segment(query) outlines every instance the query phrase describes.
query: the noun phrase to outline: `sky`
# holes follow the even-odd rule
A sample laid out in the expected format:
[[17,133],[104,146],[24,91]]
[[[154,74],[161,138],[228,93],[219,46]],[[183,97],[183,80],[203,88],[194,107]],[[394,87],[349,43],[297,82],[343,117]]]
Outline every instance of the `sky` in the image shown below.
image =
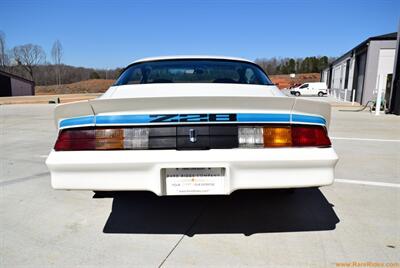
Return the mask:
[[47,60],[51,62],[51,47],[57,38],[63,46],[63,63],[76,66],[103,68],[123,67],[139,58],[164,55],[220,55],[242,57],[249,59],[279,57],[340,56],[370,36],[379,35],[397,31],[400,20],[400,0],[394,0],[346,0],[283,0],[257,1],[253,0],[211,1],[207,0],[199,1],[140,1],[116,0],[112,1],[94,0],[69,1],[49,0],[0,0],[0,31],[5,32],[7,49],[20,45],[30,43],[41,45],[47,54]]

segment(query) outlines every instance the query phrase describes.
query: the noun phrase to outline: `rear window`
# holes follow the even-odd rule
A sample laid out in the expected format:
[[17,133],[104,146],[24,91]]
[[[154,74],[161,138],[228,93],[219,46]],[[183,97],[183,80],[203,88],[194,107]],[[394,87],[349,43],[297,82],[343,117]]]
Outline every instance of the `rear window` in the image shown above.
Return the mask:
[[262,69],[255,64],[238,61],[224,60],[162,60],[160,61],[138,63],[130,66],[125,70],[117,80],[115,85],[144,84],[157,83],[226,83],[245,84],[268,85],[272,85],[272,83]]

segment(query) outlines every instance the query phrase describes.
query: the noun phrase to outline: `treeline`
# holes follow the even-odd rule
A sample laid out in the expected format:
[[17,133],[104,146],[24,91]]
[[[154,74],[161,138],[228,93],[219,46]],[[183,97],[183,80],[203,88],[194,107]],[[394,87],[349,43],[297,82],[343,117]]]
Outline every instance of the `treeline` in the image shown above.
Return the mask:
[[110,69],[97,69],[71,66],[63,64],[63,46],[59,40],[55,40],[52,47],[50,60],[49,62],[46,53],[40,45],[32,44],[27,44],[19,45],[9,49],[6,46],[6,35],[0,30],[0,70],[6,71],[25,78],[31,80],[35,81],[36,85],[54,85],[67,84],[90,79],[116,79],[122,70],[119,68],[108,70]]
[[[5,34],[0,31],[0,69],[26,78],[35,81],[36,85],[56,85],[72,83],[90,79],[116,79],[122,70],[119,68],[110,70],[76,67],[63,64],[63,46],[59,40],[55,40],[52,47],[51,54],[51,61],[48,61],[46,53],[40,45],[30,44],[19,45],[7,50]],[[264,58],[256,59],[256,63],[260,65],[268,74],[272,75],[279,74],[302,73],[320,73],[327,65],[335,59],[325,56],[318,57],[294,58],[272,58],[268,59]]]
[[324,56],[318,57],[293,58],[272,58],[268,59],[264,58],[256,59],[255,62],[259,65],[270,75],[282,74],[301,73],[319,73],[329,65],[336,58]]
[[[110,70],[102,69],[97,69],[81,67],[77,67],[61,64],[56,66],[49,64],[36,65],[38,66],[33,67],[34,80],[36,85],[49,85],[66,84],[92,79],[116,79],[123,70],[119,68]],[[3,70],[25,78],[31,80],[31,78],[27,72],[22,66],[15,65],[13,66],[0,67]],[[57,75],[59,71],[59,76]]]
[[[44,85],[67,84],[90,79],[116,79],[122,71],[122,68],[110,69],[99,69],[80,67],[76,67],[62,64],[56,65],[47,63],[39,65],[33,66],[33,79],[37,85]],[[279,59],[275,58],[267,59],[266,58],[258,59],[255,62],[259,65],[270,75],[297,73],[319,73],[329,65],[335,58],[322,57],[290,58],[283,58]],[[9,65],[5,66],[0,66],[0,69],[10,72],[28,79],[32,79],[26,69],[21,65]]]

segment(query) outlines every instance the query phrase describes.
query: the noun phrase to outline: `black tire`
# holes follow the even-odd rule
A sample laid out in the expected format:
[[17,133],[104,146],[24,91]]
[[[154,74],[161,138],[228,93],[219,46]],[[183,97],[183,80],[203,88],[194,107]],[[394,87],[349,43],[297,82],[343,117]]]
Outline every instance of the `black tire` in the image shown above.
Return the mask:
[[301,95],[300,92],[295,92],[295,94],[293,95],[297,96],[297,97]]
[[323,92],[319,92],[318,95],[320,97],[324,96],[324,93]]

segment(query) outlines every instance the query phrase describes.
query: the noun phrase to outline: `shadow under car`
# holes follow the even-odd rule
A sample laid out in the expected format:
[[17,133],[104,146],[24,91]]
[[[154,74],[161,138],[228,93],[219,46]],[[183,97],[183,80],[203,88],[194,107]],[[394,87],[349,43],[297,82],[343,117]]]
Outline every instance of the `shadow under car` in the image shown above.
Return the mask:
[[150,192],[110,192],[106,195],[95,194],[93,198],[108,197],[113,197],[112,210],[103,230],[104,233],[164,234],[183,234],[190,236],[197,234],[241,233],[247,235],[259,233],[282,232],[318,231],[335,229],[339,219],[335,213],[332,206],[318,188],[295,189],[294,194],[289,194],[287,190],[254,190],[238,191],[226,196],[157,196]]

